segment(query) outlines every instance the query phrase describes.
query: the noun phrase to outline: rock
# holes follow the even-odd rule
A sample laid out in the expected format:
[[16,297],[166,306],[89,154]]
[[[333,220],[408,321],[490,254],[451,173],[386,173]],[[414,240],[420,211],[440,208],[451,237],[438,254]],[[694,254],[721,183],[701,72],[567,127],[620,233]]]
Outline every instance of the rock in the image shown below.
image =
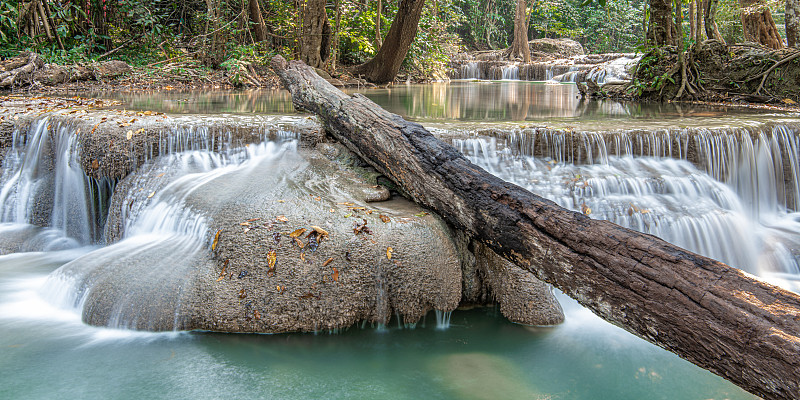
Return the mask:
[[[402,199],[366,205],[362,190],[371,185],[316,151],[285,152],[278,157],[227,172],[194,187],[183,199],[185,207],[209,221],[204,240],[197,246],[173,235],[150,242],[133,237],[86,256],[64,267],[59,274],[79,280],[77,285],[87,293],[84,321],[96,325],[120,324],[128,328],[156,330],[195,329],[234,332],[265,332],[310,331],[343,328],[363,320],[387,324],[396,313],[412,324],[431,309],[452,310],[459,304],[461,288],[461,267],[449,229],[439,218]],[[123,221],[139,217],[146,204],[159,199],[149,193],[168,193],[181,185],[181,178],[161,174],[175,169],[173,165],[156,163],[147,165],[121,182],[113,200],[107,230],[127,230]],[[109,239],[121,237],[123,232],[106,231]],[[315,225],[328,234],[309,234]],[[366,220],[366,228],[360,234],[353,231]],[[147,275],[157,275],[155,282],[138,278]],[[275,255],[274,270],[270,271],[270,253]],[[150,178],[155,185],[140,186]],[[294,238],[289,234],[306,229]],[[217,241],[212,252],[210,242]]]
[[432,376],[457,398],[475,400],[510,399],[538,399],[547,397],[532,387],[522,371],[508,359],[494,354],[482,353],[457,353],[439,356],[433,359],[428,366],[428,373]]
[[70,77],[69,71],[67,68],[54,64],[46,64],[43,69],[37,70],[34,74],[34,80],[42,84],[51,86],[60,84],[69,81]]
[[126,63],[122,61],[118,60],[111,60],[102,62],[94,66],[95,73],[96,79],[110,79],[115,78],[127,73],[131,73],[131,67]]
[[584,55],[585,53],[583,47],[579,42],[566,38],[553,39],[547,38],[537,39],[529,41],[529,45],[532,56],[536,53],[536,56],[550,56],[556,58],[566,58],[578,55]]

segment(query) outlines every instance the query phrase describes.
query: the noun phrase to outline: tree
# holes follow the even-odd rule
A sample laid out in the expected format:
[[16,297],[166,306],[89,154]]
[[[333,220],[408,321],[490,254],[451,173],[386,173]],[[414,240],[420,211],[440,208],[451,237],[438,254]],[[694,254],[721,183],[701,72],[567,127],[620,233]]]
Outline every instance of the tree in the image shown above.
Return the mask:
[[416,35],[425,0],[401,0],[399,7],[381,48],[371,60],[354,68],[353,72],[364,76],[367,80],[377,83],[384,83],[392,81],[397,74],[408,51]]
[[310,66],[317,68],[322,67],[330,52],[330,39],[331,31],[325,10],[326,0],[307,0],[306,7],[303,13],[303,23],[302,27],[303,31],[300,38],[300,59]]
[[267,29],[263,18],[258,0],[248,0],[248,6],[250,21],[252,25],[254,35],[254,39],[259,42],[267,40]]
[[507,53],[508,57],[513,57],[518,56],[523,58],[523,62],[527,64],[531,62],[531,56],[528,41],[528,35],[527,0],[517,0],[514,22],[514,35],[512,44]]
[[650,15],[649,28],[647,34],[647,42],[651,45],[655,46],[672,45],[676,45],[676,34],[672,16],[672,2],[669,0],[650,0]]
[[718,0],[704,0],[704,23],[706,34],[709,39],[715,39],[720,41],[724,43],[725,41],[722,36],[717,25],[716,20],[716,16],[717,10]]
[[779,49],[783,47],[783,44],[772,16],[768,5],[765,0],[740,0],[740,4],[742,12],[741,15],[745,40],[758,43],[774,49]]
[[785,13],[785,27],[787,43],[788,47],[797,47],[800,43],[800,16],[797,14],[800,13],[800,1],[796,0],[786,0]]

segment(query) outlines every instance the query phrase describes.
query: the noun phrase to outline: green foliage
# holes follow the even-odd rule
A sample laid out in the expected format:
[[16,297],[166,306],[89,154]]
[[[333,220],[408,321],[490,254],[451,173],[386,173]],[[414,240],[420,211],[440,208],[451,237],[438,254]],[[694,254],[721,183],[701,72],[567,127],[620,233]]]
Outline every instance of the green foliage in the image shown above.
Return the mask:
[[529,27],[532,31],[533,37],[540,38],[544,37],[557,38],[565,37],[572,38],[577,38],[581,36],[583,32],[581,21],[581,14],[585,14],[585,10],[580,9],[577,2],[568,0],[535,0],[530,16]]
[[459,18],[453,21],[454,25],[451,29],[461,37],[469,47],[479,49],[507,47],[513,37],[513,29],[516,0],[454,0],[453,5],[458,10]]
[[451,1],[441,0],[437,2],[428,2],[423,12],[415,39],[410,48],[405,60],[404,65],[407,69],[412,68],[416,70],[424,77],[437,79],[446,77],[447,65],[451,56],[458,52],[459,38],[454,34],[448,32],[448,26],[450,22],[459,18],[458,9]]
[[583,43],[587,52],[630,52],[634,51],[645,35],[642,23],[644,16],[645,3],[640,0],[614,0],[603,6],[599,4],[592,4],[584,8],[580,23],[585,27],[583,31]]

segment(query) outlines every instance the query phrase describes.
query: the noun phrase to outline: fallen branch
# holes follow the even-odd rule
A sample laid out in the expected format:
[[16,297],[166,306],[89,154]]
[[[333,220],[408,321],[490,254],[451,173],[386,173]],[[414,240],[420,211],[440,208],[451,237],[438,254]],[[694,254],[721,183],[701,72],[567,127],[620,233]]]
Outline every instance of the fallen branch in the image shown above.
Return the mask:
[[781,59],[771,66],[768,70],[761,74],[751,78],[748,81],[756,79],[763,75],[762,79],[757,89],[753,94],[758,95],[762,89],[770,73],[778,67],[800,57],[800,51],[795,51],[794,53],[788,56]]
[[291,93],[294,106],[317,114],[327,131],[404,190],[413,200],[434,210],[456,228],[481,241],[497,253],[555,286],[603,318],[702,367],[720,375],[747,390],[768,399],[798,399],[800,392],[800,296],[760,281],[749,275],[719,262],[690,252],[650,235],[640,233],[568,210],[492,175],[470,162],[454,148],[441,142],[421,126],[384,110],[361,94],[347,96],[320,77],[309,67],[297,60],[289,63],[277,55],[272,61],[272,66]]

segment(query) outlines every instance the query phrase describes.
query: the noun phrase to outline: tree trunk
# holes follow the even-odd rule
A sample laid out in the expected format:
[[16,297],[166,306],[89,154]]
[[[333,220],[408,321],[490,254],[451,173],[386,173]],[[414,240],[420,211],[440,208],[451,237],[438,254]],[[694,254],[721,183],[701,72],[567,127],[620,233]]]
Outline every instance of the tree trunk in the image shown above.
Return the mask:
[[396,76],[409,49],[415,37],[425,0],[401,0],[398,10],[387,34],[382,46],[374,58],[367,62],[354,68],[354,73],[362,75],[369,81],[377,83],[384,83],[392,81]]
[[380,50],[382,45],[381,24],[382,4],[382,0],[377,0],[377,6],[375,24],[375,46],[376,50]]
[[705,8],[705,19],[704,24],[706,32],[708,38],[718,40],[724,43],[726,42],[719,31],[715,18],[717,10],[718,0],[705,0],[704,4]]
[[267,40],[267,30],[265,22],[264,22],[259,3],[259,0],[248,0],[248,7],[250,20],[252,24],[252,28],[256,42],[260,42]]
[[785,13],[785,28],[788,47],[797,47],[800,43],[800,0],[786,0]]
[[697,0],[698,4],[697,5],[697,23],[696,42],[700,44],[703,40],[705,31],[705,14],[706,16],[705,10],[708,0]]
[[683,18],[684,20],[682,5],[682,0],[673,0],[674,8],[675,23],[676,35],[676,44],[681,51],[683,47]]
[[301,37],[300,54],[300,59],[310,66],[317,68],[322,67],[329,49],[325,49],[325,39],[325,27],[328,26],[328,36],[330,36],[330,28],[327,22],[327,15],[325,11],[326,0],[307,0],[305,9],[303,13],[303,33]]
[[512,44],[509,50],[508,55],[510,58],[521,57],[526,64],[531,63],[531,56],[528,42],[527,27],[527,0],[517,0],[514,24],[514,35]]
[[312,69],[296,61],[288,63],[279,55],[272,59],[272,66],[291,93],[294,105],[318,115],[326,131],[403,189],[413,200],[437,212],[457,229],[482,242],[497,253],[560,289],[603,318],[729,380],[747,390],[769,399],[797,399],[800,387],[800,296],[760,281],[747,274],[716,261],[692,253],[654,237],[570,211],[492,175],[469,161],[455,149],[438,140],[421,126],[382,109],[363,95],[347,96],[315,74]]
[[647,39],[649,44],[655,46],[672,45],[676,45],[674,30],[675,29],[672,17],[672,1],[668,0],[650,0],[650,18],[649,29],[647,33]]
[[690,4],[689,16],[690,38],[691,39],[696,41],[697,22],[696,17],[697,4],[697,0],[692,0]]
[[770,48],[777,49],[783,48],[783,43],[771,14],[771,12],[765,0],[740,0],[742,24],[743,24],[743,31],[745,40],[759,43]]

